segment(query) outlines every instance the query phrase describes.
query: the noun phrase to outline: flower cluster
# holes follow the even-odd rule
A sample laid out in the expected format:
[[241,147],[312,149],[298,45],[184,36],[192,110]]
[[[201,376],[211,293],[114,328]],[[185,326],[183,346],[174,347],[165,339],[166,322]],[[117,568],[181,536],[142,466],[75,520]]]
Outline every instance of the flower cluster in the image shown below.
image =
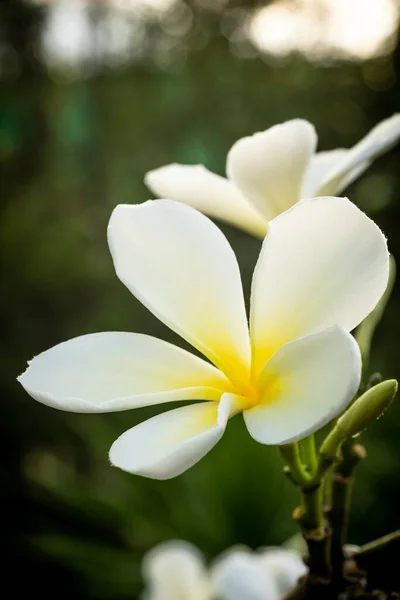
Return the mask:
[[[242,413],[249,434],[260,443],[281,445],[288,475],[303,493],[303,506],[296,513],[307,546],[310,574],[301,585],[326,584],[338,574],[342,586],[345,554],[330,541],[331,527],[326,526],[323,504],[323,479],[347,441],[352,466],[357,455],[350,440],[387,408],[397,390],[397,381],[387,380],[361,394],[330,431],[317,454],[312,435],[300,447],[296,443],[343,413],[360,389],[361,351],[364,358],[376,323],[391,289],[388,285],[390,264],[386,239],[376,224],[347,199],[328,195],[340,192],[400,137],[400,114],[380,123],[354,147],[315,154],[316,134],[311,124],[295,119],[235,143],[228,155],[226,180],[199,166],[171,165],[146,174],[147,185],[158,195],[170,198],[115,207],[108,226],[108,241],[117,276],[150,311],[204,357],[145,334],[110,332],[85,335],[57,345],[34,358],[18,380],[32,397],[46,405],[67,411],[104,413],[180,401],[196,401],[162,413],[126,431],[111,445],[110,462],[128,472],[160,480],[175,477],[198,462],[220,440],[231,417]],[[284,549],[268,549],[253,554],[246,549],[230,550],[208,570],[198,550],[180,541],[154,548],[144,561],[145,600],[282,600],[307,571],[299,556]],[[264,239],[253,275],[248,319],[238,262],[225,236],[203,212],[232,223]],[[363,342],[357,343],[351,332],[363,322]],[[343,524],[338,528],[343,538],[348,517],[343,509]],[[368,589],[368,577],[363,578],[360,589]]]
[[[308,122],[294,120],[238,142],[229,153],[228,169],[238,186],[248,190],[248,197],[271,218],[253,275],[248,325],[239,267],[226,237],[207,217],[191,207],[173,200],[157,200],[138,205],[120,205],[113,211],[108,228],[108,240],[117,275],[126,286],[155,315],[205,356],[206,360],[156,338],[140,334],[113,332],[86,335],[63,343],[35,357],[19,381],[34,399],[59,409],[78,412],[108,412],[184,400],[203,401],[163,413],[127,431],[113,445],[110,452],[111,463],[129,472],[160,479],[172,478],[195,464],[219,441],[231,416],[242,412],[249,434],[262,444],[281,444],[296,441],[321,428],[344,410],[359,387],[361,368],[360,351],[350,332],[373,310],[387,287],[389,265],[386,241],[380,229],[348,199],[325,196],[298,201],[303,178],[303,189],[314,190],[317,171],[321,190],[330,190],[325,173],[342,173],[333,178],[341,188],[397,137],[400,117],[396,116],[378,126],[352,150],[318,154],[309,162],[315,147],[315,132]],[[181,174],[187,167],[171,167],[148,176],[154,188],[172,168]],[[191,183],[196,191],[196,176]],[[272,211],[271,198],[276,200]]]
[[308,571],[297,552],[281,548],[266,548],[254,553],[244,547],[233,548],[227,551],[208,568],[201,553],[191,544],[180,541],[170,541],[153,548],[145,557],[143,563],[143,577],[147,586],[141,600],[280,600],[286,596],[296,584],[299,579]]

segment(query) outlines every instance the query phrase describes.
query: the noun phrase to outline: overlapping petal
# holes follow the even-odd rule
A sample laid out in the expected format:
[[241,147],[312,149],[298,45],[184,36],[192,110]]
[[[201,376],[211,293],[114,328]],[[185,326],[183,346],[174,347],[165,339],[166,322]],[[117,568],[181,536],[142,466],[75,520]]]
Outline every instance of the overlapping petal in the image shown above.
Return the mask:
[[240,409],[239,400],[234,395],[224,394],[219,402],[207,402],[190,405],[163,413],[137,425],[124,433],[115,441],[110,450],[110,459],[112,464],[126,471],[151,478],[163,480],[177,476],[195,464],[209,452],[221,438],[225,430],[228,419]]
[[243,548],[234,548],[224,554],[215,564],[211,575],[212,581],[213,597],[223,600],[282,600],[278,592],[278,586],[272,573],[268,568],[264,568],[259,555],[251,552]]
[[346,153],[326,175],[320,183],[319,188],[315,190],[316,195],[326,195],[339,193],[357,177],[377,158],[396,144],[400,138],[400,114],[396,114],[391,117],[382,121],[371,130],[365,137]]
[[337,323],[350,331],[360,323],[375,306],[385,290],[388,281],[389,263],[386,241],[378,226],[346,198],[325,197],[305,200],[270,222],[268,230],[253,277],[251,297],[251,312],[250,323],[253,353],[253,374],[257,377],[268,360],[281,346],[287,342],[330,327]]
[[79,412],[109,412],[172,401],[189,399],[218,400],[223,393],[232,389],[232,385],[222,373],[205,361],[171,344],[147,335],[117,332],[108,332],[81,336],[60,344],[40,354],[31,361],[27,370],[18,379],[28,393],[38,401],[58,409]]
[[146,590],[143,600],[210,600],[210,591],[209,578],[203,556],[193,545],[183,541],[173,540],[159,545],[153,549],[145,556],[142,569],[144,578],[146,582]]
[[211,172],[201,165],[189,165],[171,164],[146,173],[145,182],[151,191],[161,198],[167,198],[187,204],[208,215],[243,229],[258,237],[264,237],[266,232],[266,220],[248,201],[237,188],[234,183],[225,178]]
[[316,136],[313,126],[305,120],[296,119],[276,125],[267,130],[239,140],[232,146],[227,159],[227,179],[214,174],[200,165],[187,165],[171,164],[147,173],[145,180],[148,186],[156,195],[173,199],[190,205],[204,213],[232,224],[258,237],[264,237],[268,222],[303,198],[339,194],[368,168],[375,159],[395,145],[400,138],[400,115],[396,114],[377,125],[358,143],[351,149],[336,149],[315,154]]
[[311,335],[284,345],[265,366],[259,381],[260,404],[244,412],[245,423],[252,437],[262,444],[282,444],[298,440],[319,429],[343,411],[352,399],[359,386],[361,374],[361,360],[359,348],[353,337],[339,326]]
[[312,156],[308,165],[303,182],[301,198],[307,198],[314,197],[322,194],[317,193],[327,175],[337,166],[338,162],[346,157],[349,151],[346,149],[335,149],[330,151],[318,152]]
[[116,208],[111,216],[108,233],[110,248],[117,274],[121,280],[135,296],[160,319],[202,352],[234,381],[247,380],[250,357],[249,335],[239,268],[236,258],[224,235],[208,218],[192,208],[174,201],[160,200],[136,206],[121,205]]
[[339,177],[330,178],[330,174],[336,172],[338,167],[346,162],[351,150],[345,149],[336,149],[331,151],[317,153],[311,159],[303,183],[302,198],[307,198],[325,195],[335,195],[340,193],[362,174],[370,165],[373,160],[355,161],[353,168],[345,168]]
[[276,547],[271,547],[264,550],[260,555],[260,561],[262,568],[267,569],[271,573],[278,588],[279,598],[285,598],[288,593],[298,584],[299,579],[305,575],[308,570],[299,553],[288,549]]
[[235,143],[228,154],[227,163],[227,175],[238,187],[242,192],[264,216],[268,221],[293,205],[301,198],[303,180],[310,160],[315,151],[317,139],[314,127],[305,120],[295,119],[272,127],[267,130],[242,139]]

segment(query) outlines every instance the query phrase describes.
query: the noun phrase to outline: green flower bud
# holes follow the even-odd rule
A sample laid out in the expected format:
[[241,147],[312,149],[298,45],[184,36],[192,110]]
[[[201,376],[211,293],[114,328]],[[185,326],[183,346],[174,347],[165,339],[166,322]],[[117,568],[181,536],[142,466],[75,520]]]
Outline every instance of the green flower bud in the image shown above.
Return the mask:
[[371,388],[353,403],[350,407],[338,420],[336,427],[338,427],[346,438],[356,435],[366,428],[367,426],[380,417],[392,401],[397,391],[398,385],[397,380],[387,380]]
[[355,401],[350,407],[338,420],[335,426],[323,443],[321,447],[320,452],[323,456],[335,458],[343,442],[348,439],[357,435],[369,425],[380,417],[392,401],[397,391],[398,385],[397,380],[387,380],[378,384],[371,388]]

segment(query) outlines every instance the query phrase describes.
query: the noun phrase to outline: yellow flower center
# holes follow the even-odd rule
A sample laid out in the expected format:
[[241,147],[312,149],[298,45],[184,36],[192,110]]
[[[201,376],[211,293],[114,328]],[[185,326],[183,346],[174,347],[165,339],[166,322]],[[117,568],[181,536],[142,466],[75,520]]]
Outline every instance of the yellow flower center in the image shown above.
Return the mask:
[[233,393],[242,398],[243,400],[241,408],[243,410],[248,410],[256,406],[276,401],[281,394],[284,383],[282,377],[278,377],[278,375],[271,371],[258,380],[256,384],[249,379],[247,382],[236,383],[235,381]]

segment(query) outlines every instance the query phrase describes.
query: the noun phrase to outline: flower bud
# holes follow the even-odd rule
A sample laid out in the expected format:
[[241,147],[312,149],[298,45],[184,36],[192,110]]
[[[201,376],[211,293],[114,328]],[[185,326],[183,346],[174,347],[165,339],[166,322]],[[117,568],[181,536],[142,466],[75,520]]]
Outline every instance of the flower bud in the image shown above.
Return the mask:
[[350,407],[338,420],[335,426],[323,443],[320,450],[321,455],[326,457],[335,458],[342,444],[346,439],[356,436],[369,425],[380,417],[392,401],[397,391],[398,385],[397,380],[387,380],[378,384],[371,388],[355,401]]
[[344,437],[348,438],[356,435],[381,416],[392,401],[397,391],[398,385],[397,380],[387,380],[371,388],[353,403],[350,407],[338,420],[336,427],[340,429]]

